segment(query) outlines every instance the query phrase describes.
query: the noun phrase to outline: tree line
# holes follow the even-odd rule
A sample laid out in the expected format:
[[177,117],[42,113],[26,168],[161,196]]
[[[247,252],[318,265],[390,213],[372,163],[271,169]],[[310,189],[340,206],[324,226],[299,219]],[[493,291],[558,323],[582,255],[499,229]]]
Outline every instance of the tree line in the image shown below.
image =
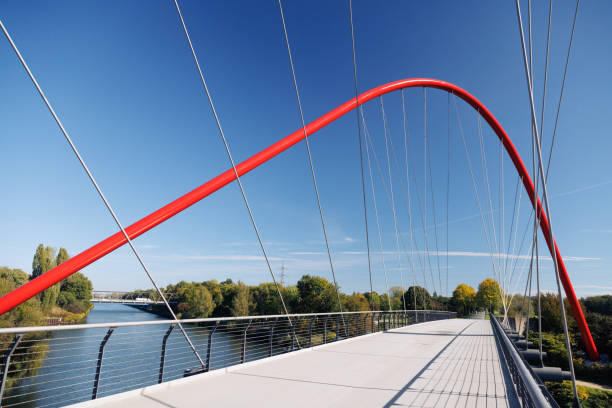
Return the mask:
[[[46,325],[48,318],[62,318],[66,322],[76,322],[82,319],[91,308],[90,302],[92,290],[92,285],[88,278],[81,273],[75,273],[62,281],[0,316],[0,327],[4,328]],[[3,296],[31,280],[41,275],[70,258],[66,248],[60,248],[57,252],[54,248],[40,244],[37,248],[33,257],[31,275],[19,269],[4,266],[0,267],[0,296]],[[33,341],[37,340],[45,340],[50,332],[34,332],[26,335],[20,352],[15,354],[12,359],[12,372],[9,372],[6,385],[8,387],[21,378],[34,374],[41,365],[48,348],[46,341]],[[13,339],[13,335],[0,335],[0,343],[5,350]],[[31,355],[37,355],[41,357],[33,359]]]
[[[435,291],[432,295],[423,286],[411,286],[406,290],[397,286],[389,288],[389,293],[368,292],[347,294],[340,291],[336,295],[336,287],[325,278],[306,274],[294,285],[278,285],[289,313],[322,313],[339,311],[338,296],[344,311],[395,310],[430,309],[455,311],[462,315],[467,315],[478,309],[491,308],[495,309],[499,307],[498,292],[499,285],[492,279],[487,279],[481,283],[477,292],[468,285],[462,284],[456,288],[451,298],[438,295]],[[284,310],[274,282],[267,282],[252,286],[247,285],[241,281],[235,282],[230,279],[221,282],[213,279],[201,282],[190,282],[182,281],[163,288],[164,294],[180,318],[193,318],[283,314]],[[153,289],[133,291],[122,296],[127,299],[142,297],[157,300],[157,295]]]
[[[47,318],[62,317],[69,314],[76,315],[81,315],[87,312],[91,307],[90,301],[93,287],[91,282],[84,274],[77,272],[13,309],[0,316],[0,327],[10,327],[40,325],[45,323]],[[57,251],[52,247],[41,244],[37,247],[33,258],[31,275],[20,269],[0,266],[0,297],[31,280],[41,275],[70,258],[66,249],[62,247]]]

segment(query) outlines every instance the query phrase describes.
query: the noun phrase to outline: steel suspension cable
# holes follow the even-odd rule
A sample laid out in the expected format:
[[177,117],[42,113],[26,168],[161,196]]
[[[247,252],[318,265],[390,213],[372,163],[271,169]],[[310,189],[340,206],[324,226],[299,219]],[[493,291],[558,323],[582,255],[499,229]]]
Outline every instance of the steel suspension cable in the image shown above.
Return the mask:
[[[395,165],[397,170],[397,174],[401,174],[401,168],[393,142],[391,138],[389,138],[389,144]],[[424,274],[425,274],[424,261],[420,258],[418,243],[412,237],[411,242],[411,246],[417,251],[416,254]],[[412,248],[409,252],[403,238],[403,234],[398,223],[398,228],[400,235],[400,241],[405,253],[407,254],[413,255]],[[412,221],[412,216],[410,215],[412,212],[411,198],[409,194],[407,194],[407,214],[409,214],[409,221]],[[398,177],[402,187],[402,191],[408,192],[410,187],[409,180],[407,180],[408,185],[403,183],[403,178]],[[415,185],[417,185],[416,180],[416,170],[413,174],[413,178],[415,181]],[[424,275],[424,288],[427,289],[426,279]],[[408,139],[405,144],[405,148],[410,143]],[[432,274],[432,283],[434,279]],[[423,291],[423,300],[425,295]],[[421,210],[419,206],[419,211]],[[417,195],[418,197],[418,190]]]
[[[478,130],[480,149],[481,161],[485,183],[487,188],[489,208],[489,218],[491,226],[493,237],[493,242],[496,246],[491,248],[499,255],[499,249],[497,245],[497,237],[494,218],[494,214],[491,195],[491,192],[488,174],[488,167],[487,163],[482,131],[482,127],[480,117],[478,117]],[[496,269],[494,266],[494,273],[499,281],[500,277],[499,262]]]
[[[385,177],[383,174],[382,167],[378,158],[376,154],[374,146],[370,138],[370,136],[365,125],[365,118],[364,121],[364,125],[366,140],[366,144],[369,145],[372,150],[372,153],[376,162],[377,166],[378,173],[382,184],[387,194],[387,198],[390,206],[392,206],[392,201],[391,196],[387,187],[385,183]],[[418,244],[413,239],[414,246],[417,252],[417,259],[419,260],[424,276],[425,287],[427,287],[426,281],[424,264],[419,255],[419,251]],[[403,239],[403,235],[400,227],[398,223],[398,228],[401,245],[408,257],[408,253],[412,254],[412,252],[408,251],[405,243]],[[395,152],[394,146],[391,139],[389,139],[389,144],[394,155],[395,162],[397,167],[399,168],[399,166]],[[411,213],[410,206],[409,201],[407,211],[409,214]],[[407,189],[406,185],[402,185],[403,188]],[[363,117],[363,111],[362,113],[362,119]],[[400,177],[400,183],[402,180]]]
[[485,235],[489,249],[490,257],[493,269],[495,272],[495,263],[494,259],[492,246],[489,234],[486,225],[484,214],[482,210],[481,200],[478,193],[477,186],[470,157],[469,156],[469,152],[463,129],[462,123],[456,101],[456,99],[453,99],[454,104],[459,126],[459,128],[463,143],[469,170],[472,180],[473,187],[481,218],[482,225]]
[[17,47],[1,20],[0,21],[0,27],[37,90],[61,131],[84,171],[87,175],[114,221],[121,231],[135,256],[143,269],[171,315],[180,329],[184,337],[201,365],[204,369],[205,365],[182,325],[179,321],[164,295],[154,279],[148,268],[126,232],[118,217],[105,196],[68,133],[46,96]]
[[[373,286],[371,261],[370,246],[368,222],[367,211],[366,191],[365,186],[362,139],[359,109],[355,109],[358,132],[359,149],[361,180],[364,215],[364,221],[366,241],[368,266],[370,289],[370,306],[373,311]],[[354,82],[355,96],[358,106],[359,104],[356,60],[355,41],[353,15],[352,0],[349,0],[349,9],[351,33],[352,45],[353,66]]]
[[546,181],[546,176],[544,171],[541,147],[541,143],[537,126],[535,107],[531,78],[528,66],[525,45],[522,19],[521,14],[519,0],[516,0],[516,9],[523,53],[523,58],[529,94],[529,99],[531,111],[531,117],[535,134],[535,138],[538,156],[538,164],[542,186],[545,208],[549,223],[549,234],[553,250],[551,251],[554,264],[556,280],[563,326],[568,357],[568,361],[572,378],[572,386],[574,395],[575,403],[580,406],[577,390],[573,360],[564,304],[561,288],[557,255],[554,249],[554,239]]
[[[512,258],[510,257],[515,255],[516,243],[520,213],[521,200],[522,196],[522,188],[519,192],[519,186],[521,181],[521,177],[517,177],[517,181],[515,190],[514,199],[512,218],[510,229],[510,236],[508,240],[508,245],[506,251],[506,256],[504,266],[505,274],[508,275],[508,271],[509,261]],[[514,270],[510,270],[509,277],[507,283],[507,288],[510,289],[511,288]],[[514,233],[511,232],[514,228]]]
[[201,67],[194,48],[187,28],[183,18],[182,13],[177,0],[173,0],[192,55],[197,69],[206,95],[220,135],[222,139],[225,149],[246,207],[261,250],[265,259],[265,261],[279,296],[284,311],[290,324],[292,323],[288,310],[268,256],[260,233],[255,220],[253,212],[247,199],[245,191],[237,171],[235,163],[231,153],[227,139],[225,135],[217,113]]
[[[373,203],[378,234],[380,247],[381,259],[383,267],[386,289],[389,310],[393,310],[390,300],[391,295],[388,282],[388,276],[387,269],[384,256],[384,249],[383,245],[381,228],[380,224],[374,184],[368,143],[366,143],[366,155],[369,172],[371,187]],[[363,118],[363,112],[361,112],[364,123],[364,133],[367,139],[368,131],[365,122],[365,118]],[[358,108],[361,110],[361,107]]]
[[499,239],[500,243],[499,245],[500,249],[500,272],[503,272],[502,290],[504,293],[503,300],[504,298],[504,307],[505,305],[506,288],[505,285],[507,277],[506,275],[506,271],[501,265],[502,256],[504,260],[504,263],[507,258],[507,254],[501,254],[501,252],[505,246],[504,238],[505,236],[505,207],[504,184],[503,149],[503,145],[500,139],[499,146],[499,156],[500,180],[498,188],[499,192],[499,198],[501,210],[499,216],[500,214],[500,235]]
[[406,311],[405,292],[405,287],[401,260],[399,240],[399,233],[396,214],[392,178],[391,169],[388,139],[390,138],[384,107],[382,95],[379,99],[380,103],[383,121],[384,129],[385,143],[387,162],[388,167],[389,185],[391,196],[391,203],[394,227],[396,238],[396,246],[398,258],[398,264],[402,288],[402,299],[404,312]]
[[[303,112],[294,66],[283,10],[281,0],[278,0],[279,8],[286,45],[287,49],[297,102],[299,110],[306,146],[307,154],[311,172],[315,194],[323,232],[326,247],[332,276],[340,312],[342,313],[343,311],[342,305],[339,293],[339,286],[338,286],[333,264],[323,213],[312,157]],[[346,327],[343,314],[342,317],[343,325]]]
[[[417,299],[416,272],[413,260],[413,253],[415,248],[414,235],[411,208],[411,198],[410,185],[409,170],[408,147],[408,137],[407,122],[405,104],[404,90],[402,88],[401,93],[401,99],[403,123],[404,139],[405,162],[406,174],[406,187],[408,207],[407,210],[409,220],[410,236],[411,241],[409,261],[412,269],[414,284],[415,282],[413,293],[415,304],[415,311],[417,308],[416,303]],[[425,309],[425,301],[423,301],[423,306]],[[425,277],[424,271],[423,269],[424,279]]]
[[511,255],[510,248],[512,244],[512,236],[513,236],[512,232],[514,228],[515,222],[517,198],[518,198],[518,190],[520,181],[520,177],[517,176],[517,180],[515,188],[513,203],[513,210],[512,214],[510,227],[509,232],[509,236],[507,246],[508,247],[504,246],[505,254],[503,268],[504,276],[507,280],[508,277],[508,263]]
[[[427,139],[427,92],[426,88],[423,88],[424,104],[424,123],[424,139],[423,164],[424,182],[423,187],[424,191],[423,196],[423,223],[424,245],[430,269],[431,269],[431,261],[430,254],[428,246],[427,227],[427,176],[427,148],[428,144]],[[432,286],[435,292],[435,281],[432,274]],[[430,270],[431,274],[434,272]]]
[[[423,288],[427,291],[427,287],[424,262],[421,258],[418,245],[412,236],[411,239],[411,250],[408,250],[399,224],[398,223],[398,228],[400,236],[400,241],[405,254],[410,256],[409,258],[412,265],[412,256],[416,252],[417,258],[423,272],[424,282]],[[401,174],[401,166],[397,157],[397,153],[391,138],[389,138],[389,143],[393,157],[393,160],[397,169],[397,174]],[[412,222],[412,213],[411,196],[407,192],[407,213],[409,216],[409,221]],[[403,179],[399,177],[402,189],[408,192],[410,188],[409,179],[406,184],[403,183]],[[423,309],[425,309],[426,298],[424,290],[422,291]],[[409,139],[405,141],[405,155],[407,159],[407,147],[409,143]],[[415,185],[417,185],[416,180],[416,172],[415,170],[413,177],[415,181]],[[432,282],[434,282],[433,274],[431,276]],[[419,292],[415,292],[417,297]],[[435,290],[435,287],[432,291],[432,294]],[[409,175],[407,169],[407,177]],[[417,198],[418,196],[418,189],[417,191]]]
[[580,0],[577,0],[574,13],[573,20],[570,37],[567,54],[566,58],[564,71],[556,113],[554,126],[550,149],[548,157],[546,172],[546,179],[548,179],[548,176],[551,162],[552,154],[556,137],[558,122],[564,91],[569,62],[573,41],[575,30],[576,21],[580,3]]
[[450,93],[447,93],[447,171],[446,206],[446,296],[449,297],[448,286],[449,262],[449,212],[450,190],[450,179],[451,141],[450,136],[451,130],[450,121]]
[[[440,265],[438,240],[437,225],[436,212],[435,199],[433,179],[433,175],[431,163],[431,151],[429,138],[426,138],[426,142],[427,160],[429,175],[430,190],[432,205],[432,212],[434,228],[434,239],[436,251],[436,260],[438,273],[439,289],[442,293],[442,283]],[[426,105],[426,98],[425,103]]]

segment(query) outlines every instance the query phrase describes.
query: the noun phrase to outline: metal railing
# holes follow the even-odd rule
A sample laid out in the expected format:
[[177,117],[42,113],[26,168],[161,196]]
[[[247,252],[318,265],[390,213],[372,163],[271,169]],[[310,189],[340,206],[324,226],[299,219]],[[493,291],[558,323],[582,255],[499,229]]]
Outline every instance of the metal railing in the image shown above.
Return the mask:
[[417,323],[456,317],[456,313],[420,310],[302,314],[282,315],[195,319],[180,320],[205,363],[202,368],[183,336],[175,328],[175,321],[167,320],[38,327],[6,328],[0,329],[0,401],[2,407],[55,407],[101,397],[183,377],[358,336]]
[[557,403],[547,390],[544,384],[533,371],[527,361],[522,357],[514,343],[510,340],[501,324],[493,314],[490,314],[490,318],[496,340],[501,350],[517,393],[517,395],[522,407],[553,408],[560,408]]

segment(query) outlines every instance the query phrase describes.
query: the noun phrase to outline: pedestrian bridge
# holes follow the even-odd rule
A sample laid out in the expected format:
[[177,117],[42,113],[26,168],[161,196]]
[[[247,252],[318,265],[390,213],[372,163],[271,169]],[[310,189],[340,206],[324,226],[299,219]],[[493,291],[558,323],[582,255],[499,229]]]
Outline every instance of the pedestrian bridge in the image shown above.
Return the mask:
[[269,407],[358,406],[481,407],[519,407],[513,384],[494,337],[490,320],[449,319],[422,323],[327,344],[269,358],[134,390],[76,405],[82,407],[174,407],[178,408],[201,407],[204,400],[223,401],[223,406],[250,406],[255,401]]
[[[118,322],[40,327],[0,328],[0,335],[14,338],[2,346],[0,400],[3,407],[58,406],[91,407],[201,407],[204,401],[222,401],[224,406],[244,406],[254,401],[267,406],[392,406],[447,407],[514,406],[556,407],[534,368],[530,367],[519,344],[511,341],[522,337],[507,332],[497,320],[459,319],[451,311],[407,310],[230,317],[132,322]],[[33,360],[40,369],[25,371],[18,382],[6,380],[28,369],[21,364]],[[43,339],[45,353],[38,348]]]

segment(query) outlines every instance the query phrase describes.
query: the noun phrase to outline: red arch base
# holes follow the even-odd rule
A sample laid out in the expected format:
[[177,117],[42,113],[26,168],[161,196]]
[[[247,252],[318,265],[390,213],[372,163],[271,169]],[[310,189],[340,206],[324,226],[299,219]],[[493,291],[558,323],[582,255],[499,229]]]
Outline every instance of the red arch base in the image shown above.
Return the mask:
[[[575,318],[579,327],[586,350],[591,360],[598,361],[599,356],[571,283],[559,249],[549,233],[548,220],[543,210],[540,200],[534,201],[534,187],[525,166],[512,142],[500,124],[483,104],[470,94],[461,88],[448,82],[432,79],[417,78],[402,80],[386,84],[368,91],[350,100],[314,121],[306,125],[306,134],[310,135],[362,104],[374,98],[403,88],[420,87],[436,88],[456,95],[473,107],[483,117],[498,136],[514,164],[517,171],[522,178],[524,187],[534,207],[537,205],[541,216],[540,227],[551,252],[556,251],[559,267],[559,274]],[[126,240],[122,233],[118,232],[35,279],[14,290],[0,299],[0,314],[2,314],[125,244]],[[234,169],[229,169],[183,196],[152,213],[126,228],[129,238],[133,239],[175,215],[235,180]],[[304,131],[300,129],[241,163],[237,165],[237,172],[240,177],[304,139]]]

